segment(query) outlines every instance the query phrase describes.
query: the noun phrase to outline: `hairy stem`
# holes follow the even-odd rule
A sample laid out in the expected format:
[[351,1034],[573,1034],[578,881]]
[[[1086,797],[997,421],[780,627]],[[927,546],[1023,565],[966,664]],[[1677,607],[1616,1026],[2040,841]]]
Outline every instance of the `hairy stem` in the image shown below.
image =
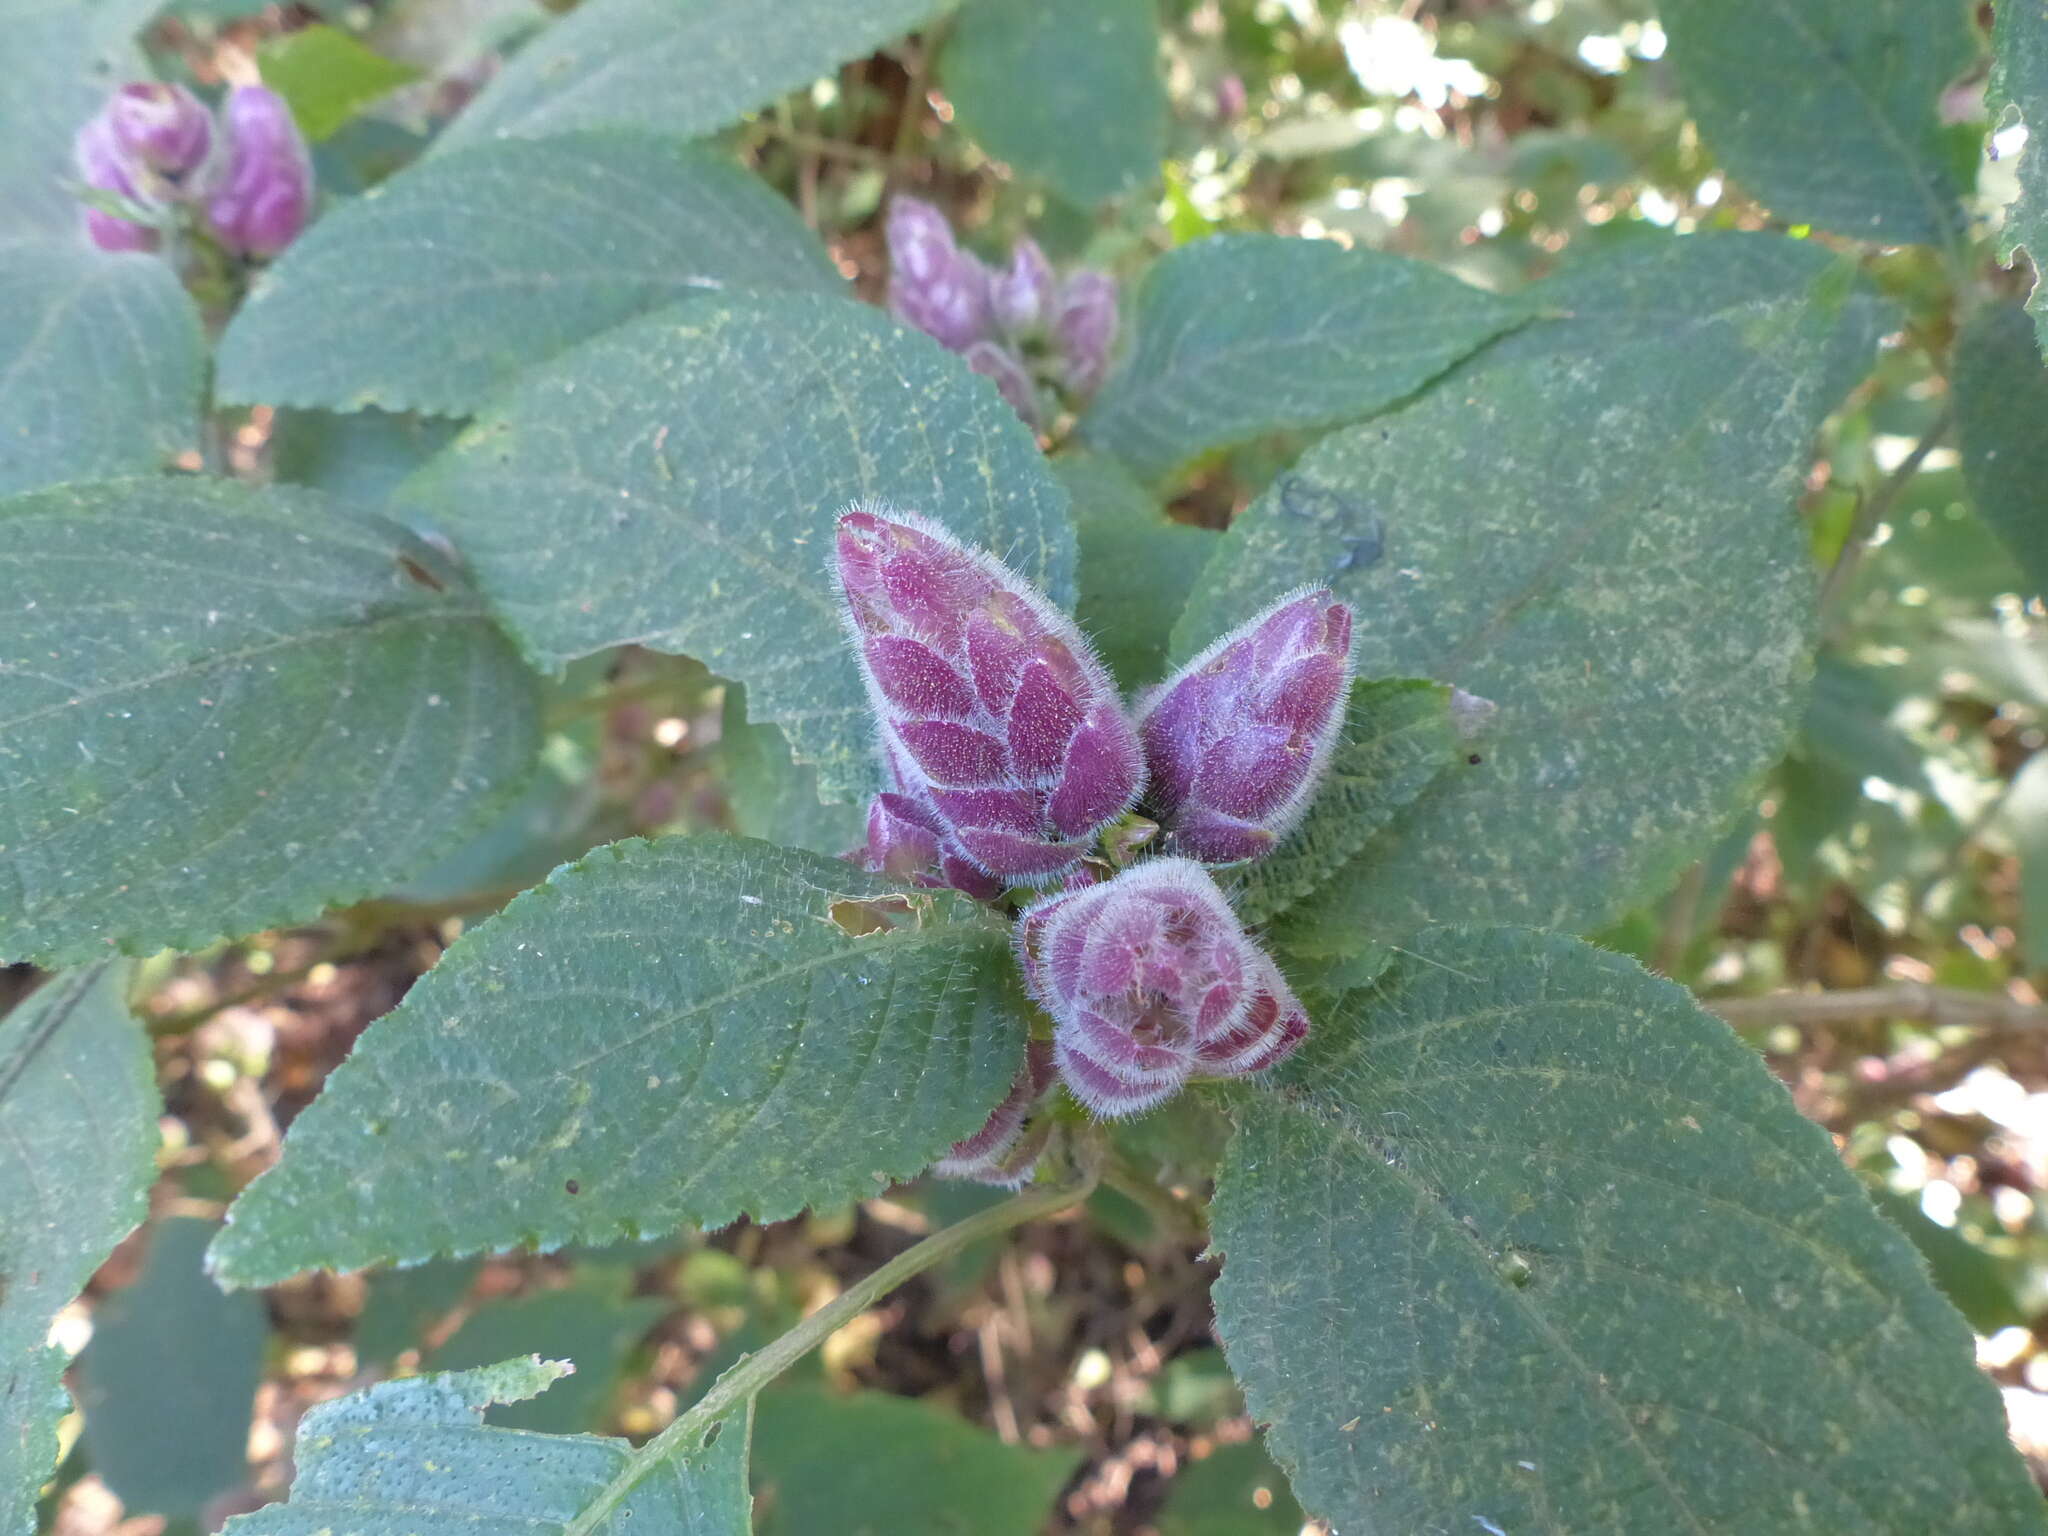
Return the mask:
[[855,1284],[759,1351],[740,1360],[720,1376],[701,1399],[641,1449],[619,1476],[564,1529],[564,1536],[589,1536],[601,1527],[634,1487],[667,1461],[700,1448],[707,1432],[819,1344],[901,1285],[977,1241],[1074,1205],[1091,1193],[1097,1178],[1092,1169],[1067,1182],[1032,1188],[927,1237]]

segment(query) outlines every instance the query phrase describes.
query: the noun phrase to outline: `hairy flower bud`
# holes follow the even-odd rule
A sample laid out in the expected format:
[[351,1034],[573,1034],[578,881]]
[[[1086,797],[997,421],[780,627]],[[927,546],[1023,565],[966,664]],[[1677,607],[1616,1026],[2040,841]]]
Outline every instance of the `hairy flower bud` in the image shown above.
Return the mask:
[[1027,1124],[1034,1109],[1056,1077],[1051,1045],[1042,1041],[1027,1042],[1026,1059],[1005,1099],[997,1106],[982,1129],[952,1146],[931,1170],[941,1176],[1011,1187],[1019,1185],[1029,1177],[1045,1144],[1050,1121]]
[[139,82],[121,86],[105,109],[114,142],[128,155],[174,184],[180,184],[205,164],[213,144],[214,128],[212,114],[189,90],[177,85]]
[[1118,329],[1116,280],[1101,272],[1086,270],[1071,273],[1061,290],[1053,325],[1055,343],[1064,363],[1066,385],[1077,394],[1087,395],[1100,385]]
[[899,319],[934,338],[950,350],[963,351],[988,336],[992,328],[991,273],[977,257],[958,248],[949,225],[940,210],[916,198],[900,195],[891,200],[884,229],[891,265],[887,306]]
[[238,87],[231,92],[223,109],[225,167],[209,195],[208,214],[217,236],[230,248],[247,254],[272,256],[294,240],[310,218],[313,190],[312,169],[308,150],[284,100],[265,87]]
[[1025,911],[1015,934],[1028,987],[1055,1022],[1054,1053],[1061,1074],[1076,1098],[1097,1114],[1114,1119],[1160,1104],[1195,1075],[1242,1075],[1272,1066],[1307,1034],[1307,1016],[1273,963],[1244,931],[1213,878],[1192,860],[1167,857],[1143,862],[1107,881],[1045,899]]
[[[1072,622],[996,558],[962,545],[937,523],[917,515],[856,506],[840,518],[837,531],[837,573],[848,631],[854,641],[884,753],[901,798],[937,836],[942,860],[955,857],[1004,884],[1042,884],[1068,871],[1083,856],[1094,833],[1128,809],[1142,787],[1142,756],[1110,679]],[[891,805],[890,815],[913,821],[908,809]]]
[[991,278],[990,293],[994,321],[1013,336],[1033,332],[1051,319],[1057,300],[1057,283],[1051,266],[1037,242],[1027,237],[1014,248],[1009,267]]
[[[116,140],[111,119],[104,112],[87,121],[74,138],[74,166],[83,184],[89,189],[147,208],[154,205],[144,192],[142,167]],[[82,218],[89,239],[102,250],[122,252],[155,250],[161,241],[157,228],[87,205]]]
[[1323,588],[1289,595],[1218,640],[1140,703],[1138,722],[1149,768],[1151,798],[1170,834],[1172,850],[1212,864],[1261,857],[1301,817],[1341,727],[1350,674],[1352,611]]

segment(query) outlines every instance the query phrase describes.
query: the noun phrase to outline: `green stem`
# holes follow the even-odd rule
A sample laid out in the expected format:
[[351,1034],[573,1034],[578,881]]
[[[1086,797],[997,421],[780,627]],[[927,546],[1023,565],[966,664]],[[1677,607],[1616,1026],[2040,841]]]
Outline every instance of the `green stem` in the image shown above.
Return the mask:
[[1876,492],[1859,508],[1840,551],[1822,584],[1819,601],[1824,631],[1830,631],[1839,619],[1839,608],[1866,553],[1871,535],[1892,509],[1929,455],[1955,424],[1953,404],[1945,404],[1923,436]]
[[1096,1175],[1090,1170],[1071,1182],[1033,1188],[929,1236],[849,1288],[755,1354],[744,1357],[717,1379],[706,1395],[638,1451],[617,1477],[564,1528],[563,1536],[593,1536],[639,1483],[669,1461],[700,1450],[707,1432],[827,1338],[902,1284],[974,1243],[1078,1203],[1093,1190]]

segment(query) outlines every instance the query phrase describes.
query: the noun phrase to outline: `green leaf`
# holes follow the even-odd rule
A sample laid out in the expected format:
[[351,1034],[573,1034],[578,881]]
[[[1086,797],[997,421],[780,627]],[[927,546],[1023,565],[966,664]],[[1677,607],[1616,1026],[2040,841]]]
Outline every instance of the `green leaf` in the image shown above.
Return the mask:
[[631,322],[526,375],[401,496],[455,539],[499,613],[543,670],[625,641],[696,657],[720,676],[746,683],[752,718],[781,726],[799,760],[816,764],[822,794],[861,801],[879,783],[867,702],[842,634],[828,566],[833,519],[854,500],[881,500],[923,512],[999,555],[1063,605],[1073,596],[1073,545],[1065,501],[1031,435],[990,384],[928,338],[898,326],[874,307],[809,294],[699,300]]
[[152,257],[100,253],[78,238],[8,247],[0,261],[0,495],[60,482],[160,470],[197,443],[205,350],[197,312],[169,264]]
[[357,1324],[354,1345],[358,1359],[367,1365],[385,1365],[404,1352],[420,1345],[425,1334],[439,1324],[467,1295],[482,1264],[479,1259],[430,1263],[409,1268],[381,1271],[369,1278],[366,1298]]
[[73,176],[71,156],[73,135],[119,84],[151,75],[146,62],[130,40],[151,6],[138,6],[130,0],[0,0],[0,37],[6,37],[6,70],[0,70],[0,209],[0,249],[56,235],[81,258],[91,249],[80,230],[80,209],[67,183]]
[[273,473],[278,480],[319,490],[340,500],[377,511],[386,507],[399,484],[448,444],[463,427],[461,420],[366,409],[345,413],[311,410],[278,411],[270,442]]
[[1939,1225],[1925,1214],[1918,1199],[1881,1189],[1872,1193],[1877,1208],[1900,1228],[1927,1263],[1935,1284],[1980,1335],[1990,1335],[2005,1327],[2026,1326],[2030,1318],[2015,1291],[2014,1278],[2001,1261],[1954,1228]]
[[372,51],[354,37],[334,27],[317,24],[270,39],[258,50],[257,61],[263,83],[284,98],[305,138],[317,143],[333,135],[363,108],[419,77],[417,70]]
[[[707,1445],[667,1459],[648,1472],[649,1456],[617,1438],[542,1435],[480,1423],[483,1408],[532,1399],[569,1372],[568,1366],[530,1356],[475,1370],[390,1381],[310,1409],[299,1423],[290,1500],[228,1521],[225,1536],[495,1536],[516,1531],[534,1536],[748,1536],[751,1504],[746,1487],[749,1409],[738,1410]],[[639,1479],[619,1498],[623,1482]]]
[[1353,685],[1339,742],[1332,753],[1323,783],[1302,823],[1265,858],[1246,866],[1232,901],[1246,921],[1263,923],[1279,918],[1335,882],[1375,879],[1370,860],[1358,856],[1395,815],[1455,764],[1470,772],[1484,765],[1466,761],[1470,755],[1452,715],[1451,688],[1442,684],[1406,679],[1360,680]]
[[2032,969],[2048,968],[2048,752],[2038,752],[2019,767],[1998,818],[2019,859],[2020,946]]
[[113,1248],[146,1215],[146,1192],[155,1177],[158,1102],[150,1049],[125,1007],[126,965],[106,964],[56,976],[0,1020],[0,1230],[7,1238],[0,1246],[0,1536],[28,1536],[36,1530],[36,1498],[57,1460],[57,1422],[66,1402],[60,1382],[66,1356],[46,1343],[53,1316],[76,1297]]
[[1161,478],[1195,455],[1282,429],[1317,429],[1357,420],[1391,406],[1530,314],[1525,304],[1486,293],[1421,262],[1372,250],[1349,250],[1327,241],[1251,234],[1213,237],[1174,249],[1153,265],[1139,292],[1133,323],[1135,342],[1081,421],[1080,434],[1148,478]]
[[626,126],[683,138],[702,136],[907,34],[950,7],[951,0],[781,0],[769,7],[752,0],[589,0],[517,53],[484,91],[451,124],[440,141],[449,148],[502,138],[537,138],[595,126]]
[[1053,463],[1055,473],[1072,498],[1079,563],[1076,617],[1123,689],[1131,691],[1163,681],[1171,631],[1202,568],[1216,547],[1216,533],[1169,520],[1148,492],[1116,461],[1100,454],[1065,455]]
[[2017,250],[2024,246],[2035,265],[2037,281],[2026,306],[2034,314],[2044,347],[2048,345],[2048,295],[2037,280],[2040,272],[2048,267],[2048,5],[2038,0],[2000,0],[1994,11],[1993,61],[1986,103],[1998,116],[2014,110],[2030,132],[2018,165],[2019,197],[2007,210],[1999,243],[2001,259],[2009,263]]
[[524,780],[537,747],[537,683],[470,597],[427,569],[434,557],[386,525],[304,493],[199,479],[116,481],[37,492],[0,502],[0,783],[0,957],[64,962],[108,953],[201,948],[218,938],[311,918],[324,908],[384,891],[460,841]]
[[[1026,1030],[1004,928],[964,897],[898,888],[828,858],[716,835],[615,843],[560,871],[469,934],[364,1039],[290,1131],[281,1159],[238,1199],[213,1253],[217,1272],[234,1285],[266,1284],[304,1269],[413,1261],[522,1243],[541,1248],[725,1224],[744,1213],[766,1221],[859,1198],[912,1174],[981,1124],[1014,1075]],[[877,901],[900,925],[858,936],[835,919],[849,904]]]
[[254,1395],[260,1380],[269,1318],[259,1297],[223,1294],[204,1273],[201,1260],[217,1225],[211,1221],[173,1217],[154,1227],[144,1268],[134,1284],[106,1298],[94,1310],[92,1339],[79,1359],[78,1382],[86,1448],[94,1471],[131,1514],[150,1513],[197,1519],[208,1502],[248,1477],[247,1449]]
[[821,799],[815,770],[794,761],[785,735],[774,725],[747,721],[744,688],[734,684],[725,691],[718,753],[733,830],[748,836],[836,857],[863,842],[865,806]]
[[1930,1285],[1925,1266],[1750,1050],[1678,987],[1569,938],[1513,931],[1436,930],[1379,985],[1322,1010],[1303,1050],[1237,1101],[1239,1121],[1213,1208],[1214,1242],[1225,1258],[1215,1297],[1222,1339],[1255,1416],[1304,1505],[1339,1529],[1806,1532],[2038,1532],[2041,1498],[2009,1444],[1997,1391],[1974,1367],[1970,1330]]
[[456,1333],[427,1359],[426,1367],[437,1372],[486,1365],[522,1348],[575,1364],[575,1374],[542,1396],[489,1410],[487,1421],[510,1428],[548,1433],[570,1433],[600,1426],[606,1416],[628,1352],[670,1308],[663,1298],[625,1298],[614,1284],[612,1295],[590,1283],[480,1303]]
[[1497,703],[1480,767],[1442,777],[1365,850],[1374,878],[1335,885],[1305,914],[1297,939],[1395,938],[1434,917],[1592,928],[1669,883],[1783,749],[1808,677],[1815,585],[1794,507],[1818,423],[1867,368],[1888,315],[1818,249],[1770,236],[1724,235],[1630,245],[1538,285],[1531,298],[1568,318],[1527,325],[1406,410],[1324,439],[1236,522],[1198,585],[1174,642],[1184,656],[1300,583],[1326,582],[1361,613],[1355,660],[1361,674],[1431,676]]
[[1159,59],[1161,44],[1155,0],[971,0],[962,7],[941,55],[943,81],[961,126],[988,154],[1026,175],[1043,177],[1061,198],[1083,207],[1157,182],[1166,147],[1169,107]]
[[1158,1536],[1299,1536],[1306,1519],[1275,1465],[1256,1444],[1243,1443],[1216,1448],[1210,1455],[1187,1466],[1168,1485],[1165,1504],[1156,1522]]
[[1007,1445],[950,1413],[922,1402],[870,1391],[842,1397],[822,1390],[794,1389],[765,1393],[757,1401],[754,1451],[755,1485],[762,1512],[762,1536],[1038,1536],[1059,1491],[1080,1458],[1070,1451],[1046,1452]]
[[[2048,378],[2032,321],[2017,306],[1987,303],[1966,321],[1954,345],[1951,376],[1965,482],[1978,512],[2012,552],[2020,567],[2023,594],[2048,596],[2048,508],[2043,505],[2042,486],[2048,483],[2048,445],[2040,426],[2048,417]],[[2042,151],[2048,155],[2048,118],[2044,118]]]
[[1796,752],[1837,771],[1854,787],[1871,775],[1935,799],[1939,793],[1927,773],[1926,753],[1890,721],[1910,686],[1896,668],[1887,671],[1826,654],[1819,658]]
[[1939,98],[1977,57],[1968,8],[1954,0],[1664,0],[1658,13],[1669,36],[1669,56],[1706,145],[1749,190],[1781,217],[1871,242],[1950,244],[1961,237],[1963,183],[1943,134]]
[[629,133],[591,133],[534,143],[485,143],[459,155],[431,158],[319,221],[261,280],[221,340],[218,390],[226,400],[355,409],[366,405],[455,416],[470,414],[523,369],[640,313],[705,290],[731,287],[836,290],[842,283],[823,250],[791,207],[753,176],[711,151]]

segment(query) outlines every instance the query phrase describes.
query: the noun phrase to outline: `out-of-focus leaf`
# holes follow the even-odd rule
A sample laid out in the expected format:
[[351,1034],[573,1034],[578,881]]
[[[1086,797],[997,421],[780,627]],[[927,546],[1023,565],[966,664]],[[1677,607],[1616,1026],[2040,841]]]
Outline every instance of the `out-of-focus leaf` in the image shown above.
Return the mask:
[[475,828],[525,779],[538,743],[536,680],[450,572],[434,575],[391,526],[304,492],[193,478],[104,482],[31,493],[0,504],[0,872],[17,896],[0,907],[0,958],[83,960],[119,950],[200,949],[217,938],[308,919],[326,907],[388,890]]
[[357,1358],[367,1364],[386,1364],[407,1350],[420,1346],[424,1334],[443,1318],[466,1296],[480,1268],[480,1260],[437,1261],[409,1268],[381,1271],[370,1278],[354,1341]]
[[[1964,474],[1976,509],[2016,556],[2024,594],[2048,595],[2048,448],[2048,434],[2041,430],[2048,417],[2048,378],[2032,320],[2016,306],[1986,304],[1968,319],[1956,341],[1951,373]],[[2044,145],[2033,153],[2048,157],[2048,123],[2044,123]]]
[[[2030,132],[2017,169],[2021,196],[2006,212],[2000,243],[2001,258],[2008,261],[2024,246],[2038,271],[2048,267],[2048,10],[2030,0],[2006,0],[1995,7],[1993,62],[1986,103],[1994,112],[2015,111]],[[2038,283],[2028,301],[2044,343],[2048,345],[2048,294]]]
[[482,1303],[425,1364],[430,1370],[443,1371],[482,1366],[507,1357],[508,1351],[524,1348],[549,1359],[568,1360],[576,1366],[575,1374],[538,1397],[489,1409],[485,1420],[503,1427],[547,1433],[572,1433],[601,1427],[629,1351],[669,1308],[661,1298],[627,1298],[591,1285],[577,1285]]
[[154,1228],[144,1268],[135,1283],[105,1299],[95,1308],[92,1337],[79,1362],[79,1400],[85,1414],[85,1440],[93,1470],[131,1513],[197,1518],[211,1499],[245,1481],[252,1401],[261,1376],[268,1317],[259,1297],[225,1294],[205,1275],[202,1260],[216,1223],[192,1218],[167,1218]]
[[2020,946],[2034,968],[2048,968],[2048,751],[2031,757],[2018,771],[1999,818],[2020,859]]
[[196,311],[169,264],[149,256],[98,252],[78,238],[6,247],[0,257],[0,495],[61,482],[161,470],[197,442],[205,348]]
[[1669,35],[1669,56],[1707,145],[1746,187],[1787,221],[1809,223],[1853,238],[1888,243],[1949,243],[1960,236],[1963,184],[1941,126],[1940,97],[1977,56],[1967,8],[1948,0],[1663,0],[1658,14]]
[[1165,1504],[1155,1524],[1160,1536],[1298,1536],[1306,1519],[1278,1468],[1257,1444],[1243,1443],[1218,1448],[1181,1470],[1168,1486]]
[[[0,71],[0,231],[0,249],[57,235],[81,258],[89,249],[80,230],[79,207],[66,183],[72,176],[71,151],[74,134],[121,82],[150,76],[147,64],[130,39],[155,6],[130,0],[0,0],[0,37],[6,38],[5,69]],[[9,250],[0,271],[18,255]],[[0,301],[0,318],[10,312]]]
[[745,835],[834,857],[862,844],[866,806],[848,801],[823,801],[820,796],[816,771],[793,760],[787,739],[775,725],[746,719],[745,690],[737,684],[727,688],[722,715],[719,755],[734,830]]
[[1511,930],[1437,930],[1421,937],[1379,984],[1322,1010],[1303,1050],[1234,1100],[1239,1121],[1211,1214],[1224,1269],[1214,1294],[1225,1350],[1299,1499],[1337,1529],[1810,1532],[2038,1531],[2041,1497],[2006,1438],[1998,1394],[1974,1366],[1971,1336],[1902,1235],[1875,1213],[1823,1130],[1803,1118],[1757,1056],[1678,987],[1569,938]]
[[869,1391],[844,1397],[820,1390],[797,1389],[765,1393],[757,1402],[753,1478],[761,1511],[760,1536],[1021,1536],[1037,1536],[1051,1511],[1053,1499],[1079,1459],[1070,1451],[1035,1451],[1005,1444],[947,1411],[919,1402]]
[[985,151],[1026,175],[1043,177],[1062,198],[1084,207],[1156,181],[1166,145],[1168,101],[1159,58],[1161,44],[1155,0],[968,0],[958,14],[941,56],[944,83],[962,126]]
[[1381,832],[1356,863],[1369,877],[1331,885],[1300,913],[1295,940],[1329,951],[1365,934],[1392,939],[1434,918],[1510,919],[1589,929],[1668,885],[1782,750],[1808,677],[1815,586],[1793,505],[1820,421],[1868,367],[1889,313],[1824,252],[1776,237],[1730,234],[1624,247],[1539,285],[1531,300],[1570,318],[1530,323],[1405,410],[1325,438],[1236,521],[1199,583],[1174,640],[1182,657],[1299,583],[1327,583],[1361,613],[1355,660],[1362,675],[1431,675],[1497,703],[1479,768],[1443,776]]
[[56,1465],[65,1355],[46,1343],[52,1320],[76,1296],[114,1247],[143,1217],[159,1139],[153,1062],[142,1033],[124,1006],[127,965],[114,962],[58,975],[0,1019],[0,1232],[6,1235],[0,1246],[0,1536],[33,1536],[38,1492]]
[[546,141],[482,144],[461,154],[431,158],[319,221],[264,275],[221,339],[218,388],[223,399],[351,410],[366,406],[467,416],[525,368],[640,313],[698,292],[731,288],[836,290],[842,280],[794,210],[752,175],[709,150],[629,133],[579,133]]
[[569,1366],[530,1356],[475,1370],[382,1382],[359,1393],[312,1407],[300,1421],[289,1500],[227,1522],[229,1536],[560,1536],[573,1529],[588,1536],[748,1536],[751,1504],[746,1485],[749,1407],[714,1426],[715,1439],[660,1461],[620,1440],[586,1435],[546,1436],[482,1423],[484,1408],[529,1400],[569,1373]]
[[1054,462],[1054,470],[1072,498],[1079,562],[1075,617],[1127,694],[1163,681],[1171,632],[1197,576],[1216,546],[1217,534],[1169,520],[1146,489],[1115,461],[1099,454],[1065,455]]
[[398,485],[450,442],[463,426],[460,420],[366,409],[346,413],[292,409],[279,411],[270,441],[273,471],[279,480],[320,490],[339,500],[383,510]]
[[1281,429],[1314,429],[1357,420],[1396,403],[1532,313],[1525,305],[1472,287],[1422,262],[1378,251],[1346,249],[1330,241],[1250,234],[1215,237],[1176,248],[1147,272],[1132,319],[1135,341],[1080,423],[1081,435],[1148,478],[1162,477],[1196,454]]
[[[713,834],[613,844],[562,870],[463,937],[390,1016],[374,1025],[289,1132],[281,1159],[242,1194],[214,1251],[215,1270],[235,1285],[267,1284],[303,1269],[414,1261],[519,1244],[542,1248],[725,1224],[744,1212],[766,1221],[857,1198],[916,1172],[981,1124],[1014,1076],[1027,1030],[1005,928],[965,898],[876,880],[837,860]],[[887,925],[848,920],[848,907],[865,902]]]
[[263,83],[285,99],[299,128],[310,142],[326,140],[362,109],[418,77],[417,70],[372,51],[347,32],[317,23],[268,40],[258,52],[257,61]]
[[1148,1385],[1149,1407],[1161,1416],[1177,1424],[1204,1425],[1243,1413],[1242,1394],[1220,1348],[1204,1347],[1179,1355],[1168,1362]]
[[1928,796],[1937,793],[1928,777],[1924,752],[1888,720],[1900,701],[1897,675],[1830,655],[1820,656],[1797,750],[1836,769],[1855,785],[1872,776]]
[[525,375],[399,497],[449,533],[530,657],[545,670],[626,640],[697,658],[719,675],[745,683],[752,719],[778,724],[829,798],[860,802],[879,784],[868,704],[842,633],[829,567],[834,519],[854,501],[881,501],[932,516],[962,538],[993,551],[1062,605],[1072,600],[1074,555],[1066,498],[1027,430],[990,384],[928,338],[895,325],[875,307],[810,294],[699,300],[630,322]]
[[448,149],[497,138],[537,138],[600,125],[633,128],[680,138],[700,137],[905,35],[949,8],[952,0],[780,0],[772,6],[753,0],[589,0],[524,47],[449,127],[440,141]]
[[1988,1335],[2008,1326],[2024,1326],[2028,1320],[2010,1278],[1997,1259],[1953,1229],[1937,1224],[1924,1213],[1918,1200],[1881,1189],[1872,1193],[1879,1210],[1902,1230],[1927,1263],[1937,1286],[1979,1334]]

